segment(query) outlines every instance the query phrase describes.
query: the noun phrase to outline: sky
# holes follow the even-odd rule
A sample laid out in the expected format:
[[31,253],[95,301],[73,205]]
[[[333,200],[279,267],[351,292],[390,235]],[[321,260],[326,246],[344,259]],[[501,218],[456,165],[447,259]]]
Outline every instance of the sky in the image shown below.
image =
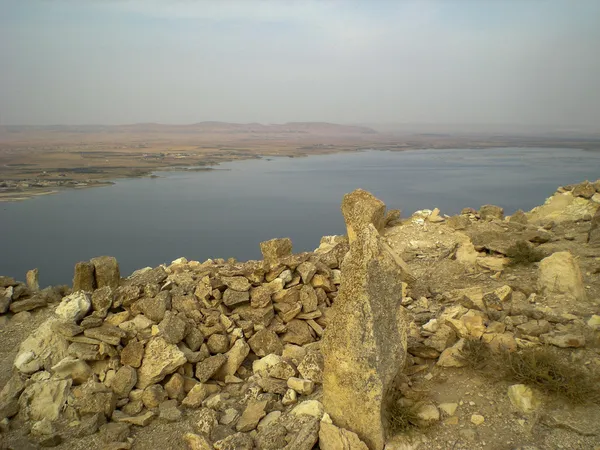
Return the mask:
[[566,126],[599,131],[600,123],[600,0],[130,0],[0,0],[0,125],[113,124],[146,122],[187,123],[210,121],[281,123],[293,121],[324,121],[342,123],[515,124],[523,126]]

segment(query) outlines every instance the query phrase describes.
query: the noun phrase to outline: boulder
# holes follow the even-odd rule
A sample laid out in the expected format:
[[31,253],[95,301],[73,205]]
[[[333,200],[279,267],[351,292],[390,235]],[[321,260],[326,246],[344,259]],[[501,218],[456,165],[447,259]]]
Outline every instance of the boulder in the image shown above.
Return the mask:
[[73,287],[73,292],[82,291],[91,292],[95,289],[94,266],[91,262],[78,262],[75,266],[74,270]]
[[170,344],[161,337],[155,337],[149,341],[145,348],[142,364],[138,370],[138,380],[136,385],[138,389],[143,389],[150,385],[161,381],[165,376],[174,372],[181,366],[187,362],[187,360],[182,352],[174,344]]
[[322,347],[324,358],[323,387],[323,400],[325,408],[335,423],[356,433],[372,449],[381,450],[385,443],[387,428],[385,417],[385,399],[399,371],[404,365],[406,357],[408,325],[405,312],[401,305],[401,294],[403,290],[403,271],[397,255],[384,243],[377,230],[377,226],[382,227],[385,208],[384,204],[365,191],[356,191],[345,196],[342,206],[350,240],[350,251],[346,256],[341,267],[342,277],[338,296],[332,307]]
[[101,288],[105,286],[108,286],[115,290],[119,286],[120,280],[120,270],[116,258],[107,256],[95,257],[90,261],[94,267],[95,280],[97,288]]
[[538,288],[541,293],[548,296],[559,295],[565,295],[577,301],[585,301],[587,297],[583,280],[579,265],[571,253],[567,251],[557,252],[545,258],[540,262],[538,272]]

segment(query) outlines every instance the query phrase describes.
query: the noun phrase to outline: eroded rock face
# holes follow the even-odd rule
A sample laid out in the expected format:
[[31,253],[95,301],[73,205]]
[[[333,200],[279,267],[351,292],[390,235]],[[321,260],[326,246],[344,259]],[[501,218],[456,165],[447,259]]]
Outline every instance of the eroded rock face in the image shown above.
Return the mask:
[[541,292],[546,295],[566,295],[578,301],[585,301],[587,297],[586,294],[582,276],[578,263],[570,252],[566,251],[562,252],[557,252],[545,258],[540,262],[538,276],[538,287]]
[[407,323],[405,313],[401,305],[402,281],[398,258],[382,240],[376,228],[383,223],[385,205],[367,192],[359,190],[345,196],[342,207],[351,242],[350,250],[343,263],[339,294],[331,310],[332,318],[326,331],[323,344],[324,364],[323,383],[325,408],[337,425],[354,432],[373,449],[383,449],[385,441],[387,428],[384,416],[385,398],[406,358]]

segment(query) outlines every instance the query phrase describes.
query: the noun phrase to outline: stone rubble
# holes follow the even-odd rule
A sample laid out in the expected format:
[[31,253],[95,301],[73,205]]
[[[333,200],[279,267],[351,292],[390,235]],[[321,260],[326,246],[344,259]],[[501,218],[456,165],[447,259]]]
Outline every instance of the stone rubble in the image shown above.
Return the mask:
[[[493,351],[514,350],[544,344],[562,348],[588,348],[590,333],[600,329],[598,311],[592,308],[578,260],[569,251],[554,251],[538,263],[534,281],[523,285],[501,278],[509,259],[507,253],[514,241],[523,240],[534,248],[553,240],[552,227],[569,220],[590,224],[590,244],[596,238],[599,183],[560,189],[545,205],[505,218],[503,209],[490,205],[449,218],[434,211],[420,211],[407,220],[385,213],[385,205],[363,190],[347,195],[342,206],[349,236],[326,236],[314,252],[293,254],[290,239],[274,239],[261,244],[263,261],[208,260],[203,263],[180,258],[169,265],[142,269],[122,279],[116,259],[105,256],[75,265],[73,287],[39,288],[37,269],[27,273],[27,284],[0,276],[0,313],[16,321],[21,313],[56,305],[53,315],[19,345],[12,376],[0,394],[0,422],[3,432],[25,430],[24,441],[34,445],[55,446],[72,436],[102,435],[107,449],[132,448],[131,430],[157,422],[174,423],[191,419],[194,425],[181,438],[190,449],[311,449],[318,444],[323,449],[382,449],[390,436],[385,417],[385,399],[394,382],[428,370],[456,370],[465,365],[460,356],[468,339],[485,342]],[[417,258],[439,247],[408,241],[392,245],[391,238],[405,227],[436,228],[457,235],[459,244],[441,257],[458,261],[471,275],[486,274],[498,281],[494,287],[476,284],[442,292],[411,273],[405,255]],[[428,428],[440,421],[456,421],[457,402],[421,405],[415,421]],[[524,385],[512,385],[507,394],[516,411],[530,414],[540,408],[536,392]],[[489,418],[473,412],[470,425],[485,427]],[[475,224],[505,229],[509,232],[474,232]]]

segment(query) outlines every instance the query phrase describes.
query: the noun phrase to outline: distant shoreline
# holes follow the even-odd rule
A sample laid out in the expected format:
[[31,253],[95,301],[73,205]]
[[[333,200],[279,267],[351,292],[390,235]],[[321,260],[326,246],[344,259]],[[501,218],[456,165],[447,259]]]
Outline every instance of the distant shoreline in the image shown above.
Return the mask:
[[[40,196],[54,194],[70,189],[83,189],[108,186],[120,179],[158,177],[155,172],[200,172],[227,169],[217,169],[222,163],[255,159],[268,160],[277,157],[293,158],[344,153],[351,153],[370,150],[395,152],[415,150],[455,150],[460,149],[473,150],[513,148],[552,148],[577,149],[587,151],[600,151],[600,141],[578,142],[576,146],[574,142],[567,143],[549,139],[545,142],[520,142],[516,139],[512,142],[470,142],[463,145],[457,142],[443,144],[430,142],[417,145],[393,144],[381,145],[305,146],[301,148],[272,149],[263,153],[254,153],[250,151],[226,151],[218,155],[218,159],[196,155],[187,163],[180,162],[187,157],[176,153],[179,159],[162,166],[160,158],[148,163],[147,167],[118,165],[118,167],[100,166],[72,167],[59,174],[60,179],[55,176],[48,179],[48,171],[57,171],[48,166],[47,161],[42,167],[27,163],[6,163],[0,167],[0,203],[23,201]],[[139,151],[118,153],[132,159],[140,158]],[[41,170],[44,177],[29,177],[29,173]],[[4,178],[8,166],[10,170],[9,178]],[[112,154],[106,151],[107,157]]]

